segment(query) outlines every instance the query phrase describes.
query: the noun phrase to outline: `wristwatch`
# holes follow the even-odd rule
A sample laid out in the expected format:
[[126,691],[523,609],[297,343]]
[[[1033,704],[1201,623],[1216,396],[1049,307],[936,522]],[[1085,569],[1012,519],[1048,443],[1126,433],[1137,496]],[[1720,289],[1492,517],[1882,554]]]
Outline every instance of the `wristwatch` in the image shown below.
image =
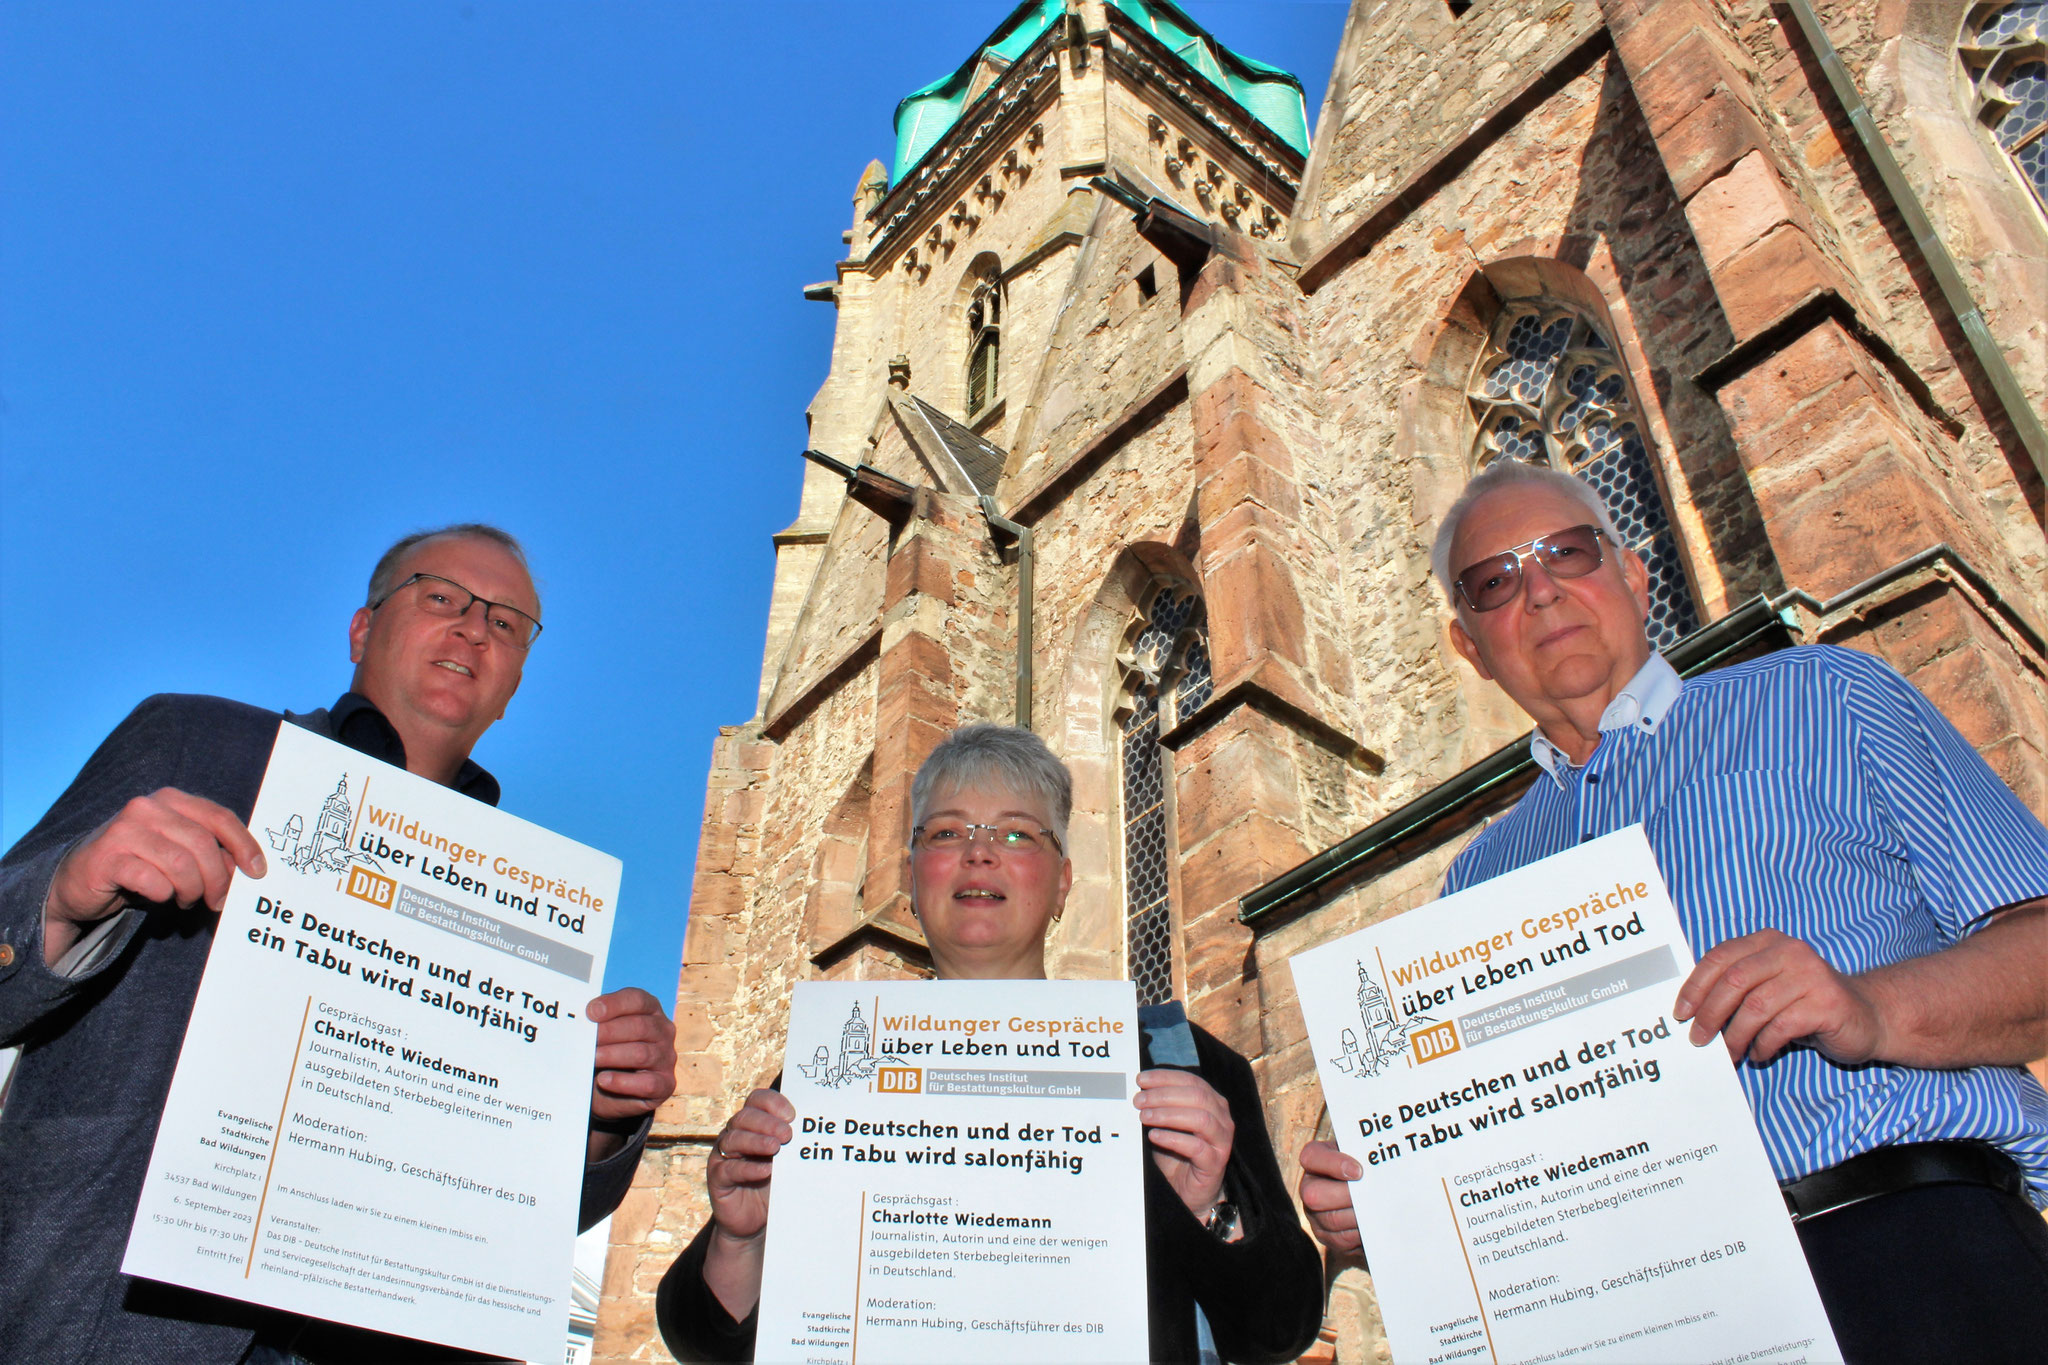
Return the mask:
[[1203,1221],[1204,1228],[1220,1240],[1228,1240],[1239,1226],[1240,1216],[1237,1206],[1229,1200],[1219,1200],[1213,1206]]

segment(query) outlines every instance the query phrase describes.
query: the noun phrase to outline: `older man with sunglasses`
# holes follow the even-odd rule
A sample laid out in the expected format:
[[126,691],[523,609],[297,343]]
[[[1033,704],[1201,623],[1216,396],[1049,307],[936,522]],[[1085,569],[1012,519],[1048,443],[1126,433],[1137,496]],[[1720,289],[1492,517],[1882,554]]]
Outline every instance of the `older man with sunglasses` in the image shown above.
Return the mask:
[[[2048,1202],[2048,1096],[2022,1065],[2048,1051],[2048,833],[1933,707],[1892,670],[1860,653],[1826,647],[1799,648],[1683,682],[1646,640],[1647,573],[1591,487],[1557,471],[1502,460],[1475,479],[1439,528],[1432,564],[1454,607],[1453,647],[1534,718],[1535,785],[1453,861],[1444,888],[1454,892],[1629,824],[1643,823],[1699,961],[1671,1008],[1699,1047],[1723,1038],[1749,1102],[1848,1360],[2038,1360],[2048,1344],[2048,1232],[2035,1208]],[[1330,1143],[1304,1149],[1301,1194],[1319,1238],[1336,1251],[1357,1251],[1360,1238],[1346,1183],[1363,1173]]]
[[[233,872],[264,876],[265,853],[246,827],[280,722],[299,725],[495,806],[499,783],[468,757],[479,738],[506,710],[540,629],[538,597],[517,540],[495,528],[470,523],[406,536],[381,557],[348,630],[352,686],[331,709],[283,716],[213,696],[157,696],[144,701],[105,742],[40,823],[0,861],[0,1044],[23,1047],[0,1126],[0,1355],[22,1363],[135,1361],[269,1364],[467,1359],[439,1347],[283,1315],[118,1273],[156,1128],[223,899]],[[599,1025],[583,1188],[584,1227],[610,1213],[629,1187],[652,1112],[674,1089],[673,1027],[655,997],[631,987],[592,1000],[586,1014]]]

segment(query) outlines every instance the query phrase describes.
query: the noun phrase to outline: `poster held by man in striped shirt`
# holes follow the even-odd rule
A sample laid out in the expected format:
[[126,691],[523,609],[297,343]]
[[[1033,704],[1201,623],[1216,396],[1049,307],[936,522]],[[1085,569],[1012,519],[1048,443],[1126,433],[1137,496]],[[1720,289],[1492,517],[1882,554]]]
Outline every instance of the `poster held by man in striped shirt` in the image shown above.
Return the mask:
[[1841,1359],[1726,1053],[1693,1048],[1670,1013],[1673,990],[1694,962],[1642,830],[1632,826],[1290,959],[1337,1144],[1363,1172],[1352,1188],[1365,1248],[1396,1361],[1816,1361]]

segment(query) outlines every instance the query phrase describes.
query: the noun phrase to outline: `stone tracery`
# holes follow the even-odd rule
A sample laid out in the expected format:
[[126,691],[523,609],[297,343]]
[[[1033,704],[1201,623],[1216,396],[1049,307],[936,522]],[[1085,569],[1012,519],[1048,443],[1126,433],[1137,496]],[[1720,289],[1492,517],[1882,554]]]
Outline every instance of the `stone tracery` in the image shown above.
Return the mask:
[[2019,3],[1977,5],[1965,27],[1957,50],[1972,80],[1977,100],[1977,115],[2009,157],[2040,203],[2048,208],[2048,0],[2023,0]]
[[1169,1000],[1174,990],[1171,867],[1175,845],[1169,794],[1173,782],[1171,757],[1160,737],[1200,708],[1210,697],[1214,681],[1204,635],[1202,600],[1192,588],[1173,580],[1158,580],[1134,619],[1118,658],[1126,673],[1126,703],[1119,710],[1124,848],[1124,886],[1127,974],[1137,985],[1140,1004]]

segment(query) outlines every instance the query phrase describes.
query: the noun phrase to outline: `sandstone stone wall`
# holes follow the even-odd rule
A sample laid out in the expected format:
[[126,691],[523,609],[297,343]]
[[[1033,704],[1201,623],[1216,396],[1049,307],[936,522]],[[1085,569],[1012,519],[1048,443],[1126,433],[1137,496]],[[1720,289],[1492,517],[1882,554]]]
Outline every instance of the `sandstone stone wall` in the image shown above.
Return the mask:
[[1372,5],[1354,5],[1319,124],[1293,241],[1298,254],[1306,260],[1402,188],[1419,172],[1461,146],[1474,126],[1601,26],[1600,6],[1591,0],[1530,4],[1477,4],[1458,17],[1440,0],[1387,0]]
[[[1687,546],[1708,615],[1779,586],[1754,503],[1719,410],[1689,381],[1692,373],[1731,343],[1727,329],[1702,303],[1711,297],[1703,267],[1628,87],[1608,57],[1599,57],[1472,159],[1469,167],[1316,291],[1320,343],[1333,356],[1347,357],[1342,382],[1325,391],[1333,425],[1350,444],[1354,469],[1342,510],[1355,570],[1349,616],[1355,656],[1379,660],[1382,674],[1365,689],[1393,711],[1380,724],[1395,746],[1380,799],[1392,808],[1432,781],[1443,757],[1470,762],[1526,729],[1528,721],[1453,659],[1442,631],[1441,595],[1429,578],[1428,551],[1436,520],[1469,477],[1471,425],[1463,400],[1478,345],[1505,300],[1544,295],[1580,305],[1600,320],[1628,356],[1638,398],[1657,432],[1664,489]],[[1555,156],[1559,144],[1588,147],[1584,157]]]
[[[1877,4],[1824,0],[1814,6],[1910,182],[1955,258],[2005,355],[2038,408],[2048,393],[2048,223],[1976,116],[1955,47],[1969,19],[1985,7],[1968,0],[1890,0]],[[1895,231],[1892,208],[1880,204],[1888,234]],[[1751,31],[1768,38],[1768,24],[1752,21]]]
[[[1981,409],[1986,386],[1897,209],[1882,193],[1874,168],[1856,141],[1830,123],[1838,110],[1812,57],[1766,5],[1747,6],[1735,35],[1757,65],[1795,158],[1812,176],[1800,197],[1835,226],[1843,263],[1861,281],[1872,324],[1896,350],[1905,370],[1929,390],[1916,418],[1917,436],[1956,471],[1944,500],[1971,515],[1975,553],[2004,586],[2040,602],[2047,567],[2038,533],[2042,496],[2040,473],[2019,449],[2002,420],[1986,420]],[[1984,163],[1997,154],[1977,128],[1977,156],[1961,155],[1958,170],[1938,175],[1923,150],[1933,134],[1902,116],[1883,125],[1922,202],[1953,224],[1948,242],[2037,409],[2043,405],[2048,271],[2040,213],[2009,169]],[[1890,76],[1874,59],[1883,34],[1895,54],[1909,46],[1898,26],[1910,17],[1919,26],[1947,15],[1946,81],[1920,72],[1923,96],[1941,95],[1949,116],[1966,119],[1953,40],[1962,5],[1868,7],[1837,4],[1823,14],[1852,69],[1866,73],[1865,100],[1898,107],[1911,89],[1897,77],[1869,85],[1868,76]],[[1759,197],[1747,178],[1762,172],[1747,158],[1725,176],[1727,196]],[[1973,184],[1960,178],[1971,169],[1999,172],[2003,182]],[[1908,54],[1924,63],[1932,56],[1924,28]],[[1995,241],[1966,226],[1973,210],[1999,235]]]
[[[1306,166],[1096,0],[1085,2],[1078,47],[1064,25],[1012,65],[904,185],[860,176],[829,373],[811,407],[813,446],[905,486],[855,501],[827,470],[809,471],[796,520],[780,534],[759,714],[716,739],[678,998],[680,1083],[615,1227],[597,1350],[600,1360],[666,1359],[651,1331],[652,1286],[702,1218],[703,1153],[729,1111],[777,1070],[789,987],[807,977],[896,978],[927,970],[904,876],[909,775],[944,730],[969,718],[1009,719],[1016,701],[1017,552],[947,465],[894,415],[892,396],[912,395],[967,421],[1008,454],[995,503],[1034,534],[1032,722],[1075,771],[1074,892],[1050,943],[1055,974],[1098,978],[1125,972],[1118,743],[1131,625],[1157,582],[1200,590],[1216,684],[1211,700],[1169,730],[1178,988],[1196,1018],[1253,1060],[1284,1161],[1325,1121],[1285,962],[1291,953],[1427,902],[1455,852],[1518,792],[1492,791],[1314,895],[1246,926],[1239,900],[1297,863],[1438,787],[1526,731],[1529,721],[1451,653],[1427,559],[1433,525],[1472,473],[1474,363],[1503,310],[1540,298],[1596,322],[1628,375],[1703,622],[1769,594],[1803,634],[1880,653],[1931,696],[2037,812],[2048,812],[2041,481],[1807,48],[1769,0],[1483,0],[1458,17],[1440,0],[1354,4]],[[1952,60],[1963,0],[1815,1],[2030,394],[2043,394],[2044,221],[1971,122]],[[1006,290],[1000,402],[965,414],[966,290],[991,259]],[[1369,1276],[1333,1263],[1331,1316],[1314,1358],[1385,1358]],[[1100,173],[1173,202],[1214,229],[1214,249],[1191,256],[1088,185]]]

